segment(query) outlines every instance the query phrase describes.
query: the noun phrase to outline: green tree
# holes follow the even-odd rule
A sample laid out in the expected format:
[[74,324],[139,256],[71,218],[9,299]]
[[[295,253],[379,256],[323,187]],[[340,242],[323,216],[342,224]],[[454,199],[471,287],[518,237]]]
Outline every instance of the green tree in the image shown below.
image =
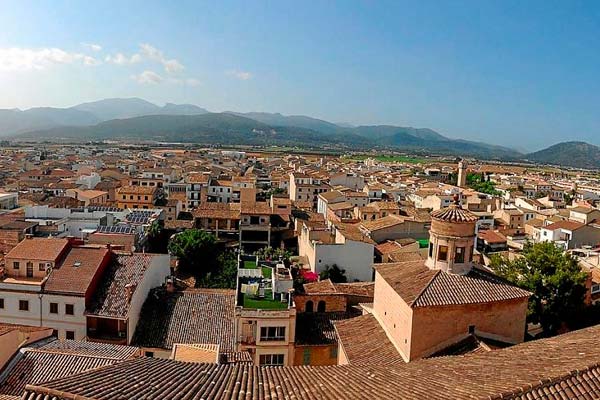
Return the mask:
[[218,265],[217,259],[218,255],[217,240],[215,236],[205,231],[197,229],[189,229],[171,237],[168,246],[169,253],[179,258],[179,268],[190,273],[199,279],[216,270]]
[[202,287],[232,289],[236,288],[236,283],[238,267],[237,257],[234,252],[230,251],[221,252],[217,257],[217,269],[203,276],[200,281],[197,282],[196,287]]
[[540,323],[546,336],[556,334],[562,327],[574,327],[580,323],[575,319],[583,313],[586,289],[585,285],[587,277],[586,272],[582,271],[576,258],[561,249],[551,242],[543,242],[534,244],[527,243],[521,257],[513,261],[497,256],[492,256],[491,265],[497,274],[520,287],[533,293],[529,300],[528,321],[534,323]]
[[261,260],[277,260],[281,258],[283,262],[289,262],[290,257],[292,256],[291,252],[285,249],[279,248],[274,248],[269,246],[265,247],[259,249],[254,252],[254,255],[258,257],[260,261]]
[[346,270],[341,268],[336,264],[330,265],[326,265],[319,275],[320,280],[330,279],[334,283],[347,283],[347,278],[345,274]]
[[167,250],[166,245],[166,241],[164,235],[165,234],[163,221],[155,220],[150,225],[147,230],[148,243],[149,247],[148,251],[155,253],[166,253]]

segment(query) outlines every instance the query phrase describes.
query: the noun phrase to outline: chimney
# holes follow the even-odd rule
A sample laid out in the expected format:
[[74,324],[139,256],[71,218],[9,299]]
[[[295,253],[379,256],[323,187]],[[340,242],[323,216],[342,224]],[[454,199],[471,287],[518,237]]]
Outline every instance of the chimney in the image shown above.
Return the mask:
[[135,292],[136,286],[135,284],[129,283],[125,285],[125,292],[128,305],[130,303],[134,292]]

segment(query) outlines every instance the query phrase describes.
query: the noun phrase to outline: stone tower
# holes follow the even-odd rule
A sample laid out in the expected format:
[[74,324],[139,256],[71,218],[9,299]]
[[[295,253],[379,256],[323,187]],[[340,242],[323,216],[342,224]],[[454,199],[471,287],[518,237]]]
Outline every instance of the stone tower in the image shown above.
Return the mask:
[[438,210],[431,214],[432,218],[430,233],[430,241],[428,255],[425,265],[431,269],[438,269],[449,273],[463,275],[469,273],[472,267],[472,261],[475,243],[475,226],[478,219],[473,213],[461,207],[458,195],[454,197],[456,202],[449,207]]
[[468,164],[465,160],[461,160],[458,164],[458,176],[457,185],[462,188],[465,188],[467,183],[467,172]]

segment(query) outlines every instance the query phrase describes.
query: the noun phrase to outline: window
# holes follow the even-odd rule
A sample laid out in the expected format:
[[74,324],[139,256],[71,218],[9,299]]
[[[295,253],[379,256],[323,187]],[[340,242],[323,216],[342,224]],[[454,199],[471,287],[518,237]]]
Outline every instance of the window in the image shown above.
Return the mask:
[[321,313],[326,311],[326,305],[325,301],[322,300],[318,302],[317,308],[317,312],[319,312]]
[[303,351],[303,365],[310,365],[310,361],[311,355],[310,348],[305,348]]
[[448,247],[446,246],[439,246],[438,249],[438,261],[447,261],[448,255]]
[[48,311],[52,314],[58,314],[58,303],[50,303],[50,311]]
[[74,315],[74,305],[72,304],[66,304],[65,307],[65,314],[68,315]]
[[44,271],[46,270],[45,265],[45,263],[39,263],[38,266],[38,270],[40,271]]
[[475,334],[475,325],[469,325],[468,329],[468,333],[471,334]]
[[600,284],[596,284],[592,285],[591,289],[591,293],[594,294],[599,293],[600,291]]
[[338,348],[337,346],[334,346],[330,347],[330,358],[335,359],[337,359],[338,355]]
[[74,340],[75,338],[75,332],[73,331],[66,331],[66,335],[65,336],[67,340]]
[[464,263],[465,261],[465,247],[457,247],[455,251],[455,262],[458,263]]
[[58,338],[58,330],[54,329],[53,328],[52,335],[53,337]]
[[0,298],[0,309],[4,309],[5,308],[4,303],[4,299],[2,298]]
[[313,312],[314,306],[314,305],[313,301],[310,300],[306,302],[305,307],[305,312]]
[[429,246],[429,257],[433,257],[433,251],[434,247],[433,243],[430,243]]
[[284,355],[282,354],[263,354],[265,355],[260,355],[259,360],[259,364],[261,365],[272,366],[280,366],[284,365]]
[[20,263],[18,261],[14,261],[16,262],[13,262],[13,269],[18,270],[20,266]]
[[261,327],[261,332],[260,341],[280,341],[285,340],[285,327]]
[[29,311],[29,301],[27,300],[19,300],[19,310],[22,311]]
[[154,357],[154,352],[148,351],[146,351],[145,354],[146,357]]

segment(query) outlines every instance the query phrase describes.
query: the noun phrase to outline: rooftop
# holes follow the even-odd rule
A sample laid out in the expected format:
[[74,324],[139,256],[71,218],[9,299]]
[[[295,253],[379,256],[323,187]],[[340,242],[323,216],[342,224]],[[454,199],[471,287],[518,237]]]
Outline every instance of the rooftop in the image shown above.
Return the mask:
[[381,264],[376,265],[375,269],[381,276],[411,308],[447,305],[484,303],[529,297],[531,293],[510,284],[491,273],[479,268],[474,268],[466,275],[449,274],[440,270],[432,270],[426,267],[423,261],[405,262]]
[[158,288],[151,291],[142,309],[139,322],[132,342],[137,346],[167,349],[171,349],[175,343],[191,343],[218,344],[223,352],[233,351],[235,342],[234,331],[234,321],[235,291],[220,289],[195,289],[172,293],[168,293],[164,289]]

